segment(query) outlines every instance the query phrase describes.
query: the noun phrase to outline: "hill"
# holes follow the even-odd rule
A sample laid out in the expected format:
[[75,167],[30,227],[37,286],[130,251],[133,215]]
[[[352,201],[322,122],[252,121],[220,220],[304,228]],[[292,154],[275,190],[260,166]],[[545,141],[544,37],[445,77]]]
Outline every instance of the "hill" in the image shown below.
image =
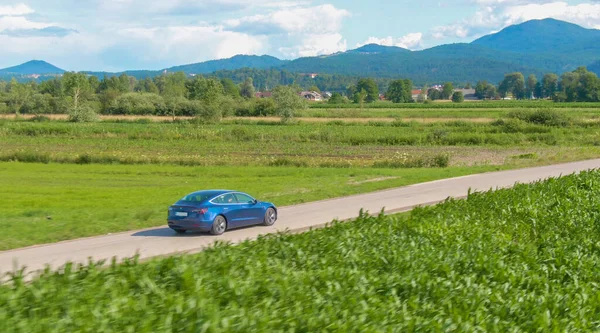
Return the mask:
[[411,51],[403,48],[392,46],[387,46],[376,44],[368,44],[353,50],[348,51],[345,53],[368,54],[387,54],[391,53],[395,54],[402,53],[410,53]]
[[227,59],[221,59],[186,65],[171,67],[166,70],[170,72],[175,72],[182,71],[187,73],[200,74],[206,74],[221,70],[233,70],[243,68],[249,68],[266,69],[279,66],[287,62],[271,56],[265,55],[261,56],[249,55],[237,55]]
[[60,74],[66,71],[44,61],[37,60],[33,60],[17,66],[1,69],[0,70],[0,74],[15,74],[19,75],[44,74]]
[[161,70],[130,70],[122,72],[105,72],[85,71],[85,73],[96,76],[101,78],[105,76],[118,76],[124,74],[140,79],[150,78],[160,75],[165,72],[177,72],[181,71],[187,74],[207,74],[223,70],[234,70],[244,68],[267,69],[280,66],[288,61],[265,55],[261,56],[237,55],[234,57],[191,64],[172,67]]
[[472,44],[483,46],[493,49],[498,50],[526,53],[558,53],[562,54],[567,53],[571,54],[577,51],[588,51],[594,49],[600,49],[600,30],[592,29],[586,29],[578,25],[553,19],[544,19],[542,20],[533,20],[517,25],[510,26],[497,33],[482,37],[472,42]]
[[600,30],[592,29],[586,29],[578,25],[553,19],[531,20],[518,25],[510,26],[497,33],[482,37],[472,42],[473,45],[477,45],[500,51],[505,51],[524,54],[531,57],[533,61],[542,58],[546,59],[546,68],[553,71],[558,72],[573,70],[577,67],[586,65],[596,61],[600,52]]
[[600,76],[600,60],[588,66],[588,70],[595,73],[599,76]]
[[[593,64],[590,69],[597,71],[600,66],[597,62],[600,51],[600,30],[586,29],[577,25],[552,19],[530,21],[508,27],[499,32],[478,39],[470,43],[447,44],[419,51],[412,51],[398,47],[368,44],[355,49],[324,56],[306,57],[288,61],[265,55],[259,56],[239,55],[229,58],[167,68],[168,72],[182,71],[186,73],[225,76],[234,78],[248,75],[247,69],[257,70],[263,77],[266,85],[278,81],[288,82],[292,75],[295,80],[305,80],[299,73],[313,73],[353,77],[372,77],[384,79],[409,78],[419,85],[451,81],[455,83],[475,82],[479,80],[485,80],[496,83],[500,81],[506,73],[518,71],[539,76],[550,72],[558,74],[573,70],[578,67]],[[116,73],[98,72],[85,72],[99,77],[126,74],[140,79],[160,75],[164,70],[139,70]],[[17,73],[63,72],[52,65],[42,62],[38,65],[46,64],[46,68],[30,70],[36,62],[31,62],[12,68]],[[271,70],[278,70],[280,74],[274,74]]]

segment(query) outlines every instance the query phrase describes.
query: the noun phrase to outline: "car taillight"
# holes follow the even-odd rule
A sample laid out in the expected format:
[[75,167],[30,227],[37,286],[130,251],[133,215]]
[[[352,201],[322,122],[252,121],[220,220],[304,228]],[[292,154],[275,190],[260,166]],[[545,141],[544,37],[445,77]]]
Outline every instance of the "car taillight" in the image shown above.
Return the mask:
[[203,209],[199,209],[192,211],[196,213],[197,213],[201,215],[205,214],[208,210],[207,208],[201,208]]

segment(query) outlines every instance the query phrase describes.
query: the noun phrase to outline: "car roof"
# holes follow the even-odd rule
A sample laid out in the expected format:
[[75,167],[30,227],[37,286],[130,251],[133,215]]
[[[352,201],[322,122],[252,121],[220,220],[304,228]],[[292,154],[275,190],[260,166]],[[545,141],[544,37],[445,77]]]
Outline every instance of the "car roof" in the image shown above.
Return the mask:
[[215,197],[223,194],[230,193],[238,192],[239,191],[225,190],[204,190],[200,191],[197,191],[192,194],[194,194],[209,195],[207,196]]

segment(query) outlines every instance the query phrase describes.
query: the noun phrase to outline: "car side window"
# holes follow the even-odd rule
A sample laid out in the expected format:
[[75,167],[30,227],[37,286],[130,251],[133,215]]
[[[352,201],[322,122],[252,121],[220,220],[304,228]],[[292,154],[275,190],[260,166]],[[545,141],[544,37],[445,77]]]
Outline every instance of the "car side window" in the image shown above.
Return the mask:
[[211,202],[218,204],[233,204],[238,203],[233,193],[229,193],[220,196],[212,200],[214,201]]
[[253,198],[249,196],[244,194],[236,193],[235,196],[237,197],[237,201],[240,203],[251,203],[255,200]]

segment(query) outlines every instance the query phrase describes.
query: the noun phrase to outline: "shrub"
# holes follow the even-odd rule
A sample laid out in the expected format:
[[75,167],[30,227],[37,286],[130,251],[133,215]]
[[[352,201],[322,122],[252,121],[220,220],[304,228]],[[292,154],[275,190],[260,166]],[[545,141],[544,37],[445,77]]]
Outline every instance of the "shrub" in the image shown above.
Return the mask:
[[464,96],[462,92],[458,91],[456,93],[455,91],[453,95],[452,96],[452,102],[456,103],[460,103],[464,102]]
[[570,123],[570,119],[565,115],[552,109],[539,109],[534,111],[530,110],[522,110],[510,112],[508,116],[511,118],[515,118],[529,123],[548,126],[563,127],[567,127]]
[[68,121],[73,122],[91,122],[98,121],[99,117],[95,110],[91,106],[87,105],[80,105],[76,108],[72,108],[69,113]]

